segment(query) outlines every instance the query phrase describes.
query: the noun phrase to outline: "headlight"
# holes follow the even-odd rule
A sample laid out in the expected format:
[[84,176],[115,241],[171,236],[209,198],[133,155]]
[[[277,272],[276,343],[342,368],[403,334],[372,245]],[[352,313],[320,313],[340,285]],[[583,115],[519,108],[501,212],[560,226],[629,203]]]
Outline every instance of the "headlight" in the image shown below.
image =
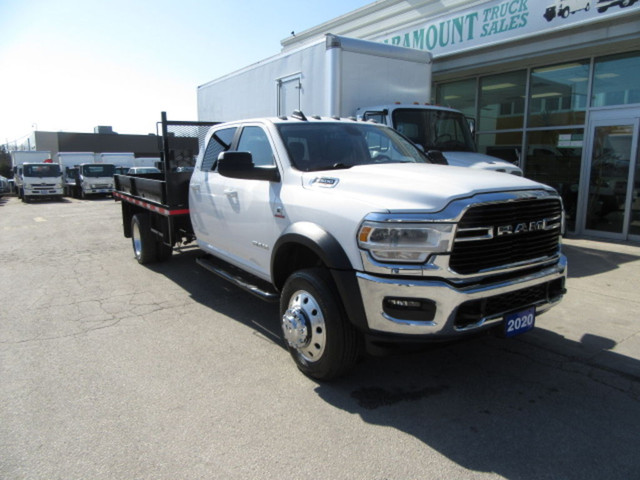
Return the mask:
[[385,223],[365,221],[360,228],[358,234],[358,243],[361,248],[367,250],[377,260],[381,262],[416,263],[421,263],[427,260],[428,256],[433,253],[450,251],[454,224],[422,223]]

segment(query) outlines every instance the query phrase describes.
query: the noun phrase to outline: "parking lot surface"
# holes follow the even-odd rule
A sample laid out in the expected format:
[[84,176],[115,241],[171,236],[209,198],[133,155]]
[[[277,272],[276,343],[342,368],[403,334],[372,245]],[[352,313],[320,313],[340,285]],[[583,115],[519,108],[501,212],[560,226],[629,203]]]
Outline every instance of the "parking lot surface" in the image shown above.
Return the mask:
[[0,198],[0,286],[3,298],[0,314],[0,479],[294,479],[305,478],[395,480],[422,479],[631,479],[639,476],[640,386],[640,299],[636,291],[640,272],[640,246],[567,238],[565,245],[570,271],[567,294],[562,304],[538,318],[534,331],[509,340],[485,337],[459,343],[434,346],[420,353],[365,359],[350,376],[328,385],[312,381],[297,371],[281,343],[277,308],[229,285],[196,265],[198,250],[191,247],[175,254],[170,262],[144,267],[135,262],[129,240],[122,236],[120,205],[109,198],[24,204],[14,197]]

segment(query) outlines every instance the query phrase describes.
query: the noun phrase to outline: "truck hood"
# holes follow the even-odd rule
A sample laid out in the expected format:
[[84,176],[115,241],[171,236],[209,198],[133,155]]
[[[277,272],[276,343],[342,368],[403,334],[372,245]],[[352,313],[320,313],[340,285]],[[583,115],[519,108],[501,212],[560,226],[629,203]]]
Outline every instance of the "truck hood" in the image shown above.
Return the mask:
[[489,170],[504,172],[522,176],[522,172],[520,168],[513,164],[504,160],[478,153],[471,152],[451,151],[446,152],[442,152],[450,165],[455,166]]
[[304,173],[302,179],[304,188],[324,192],[333,197],[329,202],[358,202],[381,212],[406,211],[436,212],[443,209],[453,200],[483,193],[539,189],[552,190],[551,188],[525,178],[491,171],[439,165],[406,163],[408,164],[386,164],[357,166],[344,170],[321,171]]

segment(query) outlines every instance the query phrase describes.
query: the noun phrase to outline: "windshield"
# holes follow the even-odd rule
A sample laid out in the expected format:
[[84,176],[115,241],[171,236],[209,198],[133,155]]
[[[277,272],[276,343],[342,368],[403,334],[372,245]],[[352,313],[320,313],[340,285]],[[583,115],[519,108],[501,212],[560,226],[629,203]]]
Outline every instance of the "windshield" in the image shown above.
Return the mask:
[[476,151],[467,120],[461,113],[443,110],[425,109],[398,109],[393,112],[393,124],[396,129],[417,144],[422,145],[426,151],[432,150],[449,151],[465,151],[472,152]]
[[115,172],[115,168],[114,165],[108,164],[93,164],[91,165],[85,165],[81,166],[83,175],[87,177],[106,177],[113,176]]
[[341,123],[314,123],[279,124],[278,129],[286,146],[294,167],[303,171],[311,171],[341,168],[378,163],[429,163],[425,156],[412,144],[392,129],[373,124],[355,123],[351,124]]
[[24,164],[23,176],[28,177],[53,177],[60,176],[60,168],[58,164]]

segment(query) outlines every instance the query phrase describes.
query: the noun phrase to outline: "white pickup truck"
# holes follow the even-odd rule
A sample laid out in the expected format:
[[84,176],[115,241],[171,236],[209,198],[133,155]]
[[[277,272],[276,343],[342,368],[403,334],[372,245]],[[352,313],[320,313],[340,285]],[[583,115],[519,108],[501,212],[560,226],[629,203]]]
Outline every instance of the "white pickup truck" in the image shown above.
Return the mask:
[[566,259],[561,252],[563,213],[560,196],[550,187],[514,175],[433,164],[410,140],[385,125],[348,119],[308,118],[296,111],[293,116],[232,122],[211,127],[191,178],[177,174],[145,178],[117,175],[115,196],[122,201],[124,235],[131,238],[139,263],[168,259],[175,244],[193,239],[205,254],[198,263],[262,298],[279,301],[283,339],[299,369],[313,378],[328,380],[349,371],[365,347],[383,347],[391,344],[452,339],[493,328],[508,336],[531,330],[538,316],[560,301],[565,291]]

